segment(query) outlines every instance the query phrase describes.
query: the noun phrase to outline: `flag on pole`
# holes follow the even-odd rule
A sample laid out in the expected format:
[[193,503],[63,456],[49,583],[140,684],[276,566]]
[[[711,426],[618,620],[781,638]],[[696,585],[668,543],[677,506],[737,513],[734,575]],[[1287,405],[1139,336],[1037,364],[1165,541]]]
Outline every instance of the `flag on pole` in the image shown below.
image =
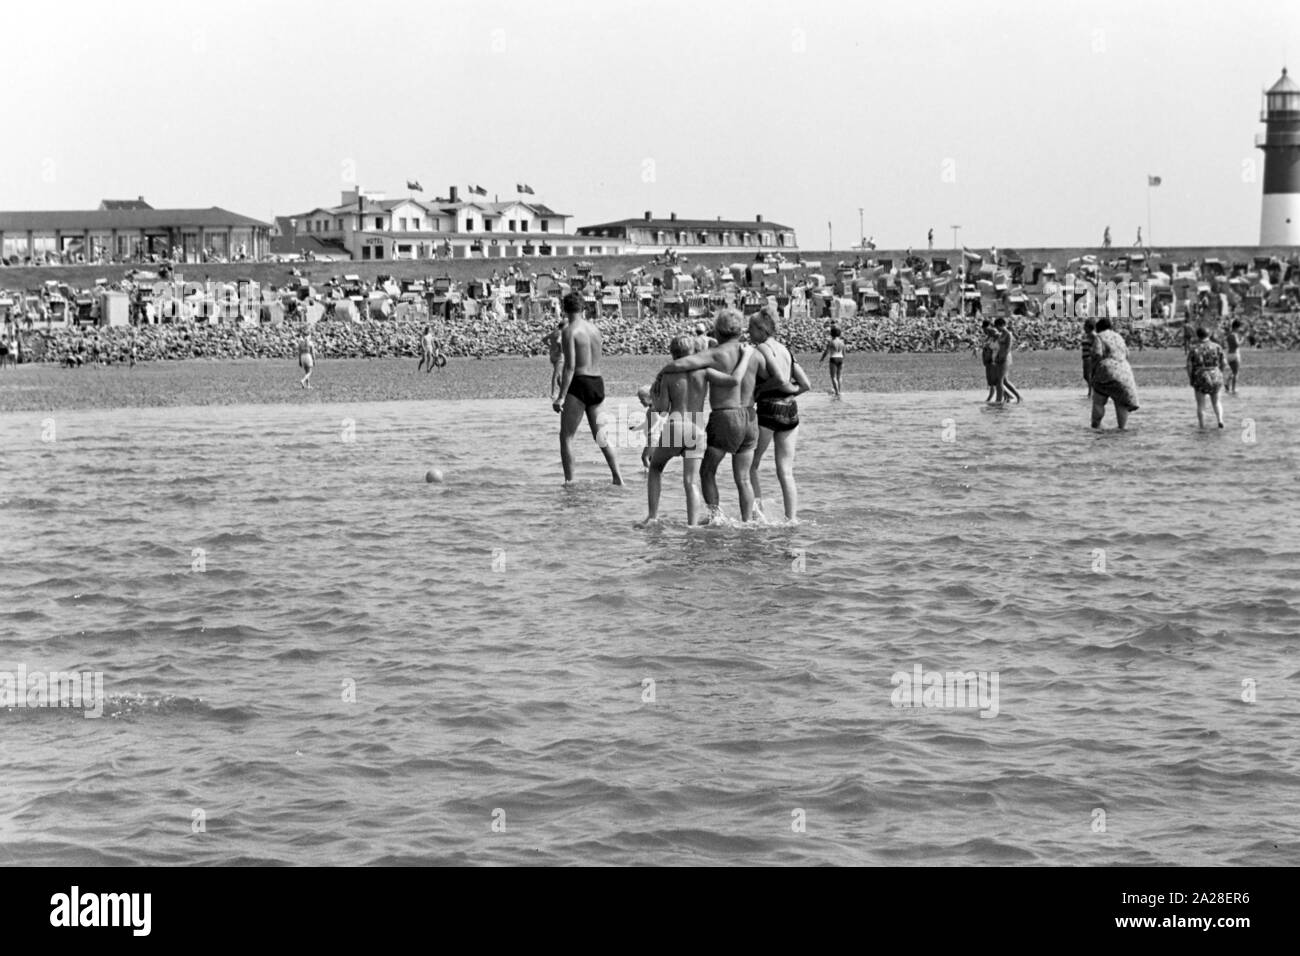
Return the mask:
[[489,194],[486,189],[477,185],[470,185],[469,190],[473,195],[486,196]]
[[1162,180],[1160,176],[1154,176],[1148,175],[1148,187],[1157,187],[1161,185]]
[[525,194],[534,195],[535,193],[534,188],[527,184],[523,184],[522,190]]
[[416,180],[407,180],[406,184],[408,189],[412,191],[423,191],[422,185]]

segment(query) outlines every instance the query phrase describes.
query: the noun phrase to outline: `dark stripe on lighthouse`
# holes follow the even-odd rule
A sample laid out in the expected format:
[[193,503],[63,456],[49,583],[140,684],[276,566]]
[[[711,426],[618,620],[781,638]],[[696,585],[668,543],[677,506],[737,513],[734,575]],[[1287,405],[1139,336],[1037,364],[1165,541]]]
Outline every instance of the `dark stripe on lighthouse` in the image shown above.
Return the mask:
[[1263,195],[1300,193],[1300,146],[1266,147],[1263,186]]

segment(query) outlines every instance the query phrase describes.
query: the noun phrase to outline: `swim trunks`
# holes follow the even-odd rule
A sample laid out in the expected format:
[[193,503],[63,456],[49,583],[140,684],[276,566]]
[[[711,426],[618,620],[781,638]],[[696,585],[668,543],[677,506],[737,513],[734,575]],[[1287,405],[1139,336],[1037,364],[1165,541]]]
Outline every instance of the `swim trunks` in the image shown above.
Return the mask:
[[843,357],[837,357],[833,356],[828,359],[830,365],[837,368],[842,367],[843,363]]
[[752,449],[756,446],[758,431],[757,416],[750,418],[750,409],[733,408],[713,409],[706,425],[707,444],[711,448],[715,448],[725,453],[734,454]]
[[598,405],[604,401],[605,395],[603,380],[601,376],[580,375],[574,374],[568,391],[569,395],[576,398],[585,406]]
[[675,413],[670,414],[662,426],[654,447],[671,451],[671,458],[681,453],[687,460],[702,459],[708,442],[705,429],[697,422],[697,417],[702,417],[702,413]]
[[799,425],[798,406],[794,399],[782,399],[760,398],[757,403],[757,417],[758,425],[762,428],[766,428],[774,432],[780,432],[792,430]]

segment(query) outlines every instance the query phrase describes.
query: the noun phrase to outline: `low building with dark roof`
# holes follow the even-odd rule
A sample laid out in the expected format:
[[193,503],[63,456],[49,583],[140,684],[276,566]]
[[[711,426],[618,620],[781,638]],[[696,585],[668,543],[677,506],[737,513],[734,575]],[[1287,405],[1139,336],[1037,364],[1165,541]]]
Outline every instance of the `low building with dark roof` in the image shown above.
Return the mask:
[[743,249],[769,249],[775,251],[798,250],[794,228],[765,220],[761,214],[752,221],[725,220],[681,219],[673,212],[668,219],[654,218],[648,211],[641,219],[629,219],[581,227],[576,230],[579,237],[613,240],[623,245],[621,251],[629,253],[660,253],[671,247],[682,250],[693,247],[703,247],[718,251],[733,247]]
[[85,261],[135,261],[152,257],[197,263],[207,258],[263,258],[268,254],[271,225],[215,206],[197,209],[154,209],[141,199],[135,200],[104,200],[96,210],[0,211],[0,256],[9,264]]

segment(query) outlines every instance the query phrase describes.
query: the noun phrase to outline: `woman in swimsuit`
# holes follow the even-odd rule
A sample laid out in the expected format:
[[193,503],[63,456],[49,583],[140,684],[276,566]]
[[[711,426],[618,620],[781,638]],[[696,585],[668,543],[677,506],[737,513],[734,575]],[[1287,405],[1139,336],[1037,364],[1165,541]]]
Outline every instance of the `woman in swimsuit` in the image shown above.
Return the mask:
[[1227,363],[1229,371],[1226,377],[1225,389],[1227,393],[1236,394],[1237,379],[1240,367],[1240,347],[1242,335],[1242,322],[1238,319],[1233,321],[1226,338],[1227,348]]
[[314,364],[313,343],[309,332],[305,328],[298,344],[300,366],[305,372],[300,382],[300,388],[311,389],[310,380]]
[[831,326],[830,335],[819,361],[829,358],[829,369],[833,394],[839,398],[841,392],[841,381],[842,369],[845,351],[845,344],[841,334],[841,330],[836,326]]
[[785,517],[792,522],[797,518],[797,490],[793,473],[799,421],[797,404],[793,397],[811,389],[811,383],[786,346],[776,339],[775,317],[766,309],[750,317],[749,336],[764,361],[758,366],[755,381],[759,437],[750,469],[750,479],[755,499],[755,510],[761,512],[761,494],[758,469],[766,449],[775,439],[775,457],[777,477],[782,490]]
[[1205,402],[1207,398],[1211,400],[1219,428],[1224,428],[1222,398],[1225,381],[1224,374],[1226,363],[1222,348],[1216,343],[1209,339],[1207,330],[1202,326],[1196,329],[1197,342],[1188,350],[1187,365],[1189,381],[1195,392],[1199,428],[1205,428],[1204,416]]
[[1111,321],[1108,317],[1101,317],[1096,324],[1096,336],[1092,352],[1092,375],[1093,397],[1091,427],[1099,428],[1103,418],[1107,401],[1114,400],[1118,429],[1125,429],[1129,413],[1139,409],[1136,385],[1132,370],[1127,358],[1127,348],[1122,337],[1113,329]]

